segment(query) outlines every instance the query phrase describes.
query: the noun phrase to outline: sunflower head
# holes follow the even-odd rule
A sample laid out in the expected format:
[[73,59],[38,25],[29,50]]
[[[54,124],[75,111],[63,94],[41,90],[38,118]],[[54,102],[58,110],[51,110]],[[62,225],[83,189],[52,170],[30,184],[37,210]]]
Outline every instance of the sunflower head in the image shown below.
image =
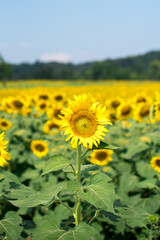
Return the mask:
[[135,109],[134,115],[134,119],[140,122],[142,122],[144,118],[149,117],[150,112],[150,108],[151,106],[147,103],[140,103]]
[[131,117],[132,116],[133,108],[131,104],[129,103],[123,102],[117,109],[117,118],[120,119],[127,119]]
[[49,150],[48,147],[48,146],[46,142],[41,140],[33,140],[31,143],[31,149],[33,153],[34,154],[39,157],[42,157],[47,155]]
[[0,119],[0,129],[4,131],[8,130],[9,128],[10,130],[11,124],[12,126],[11,122],[5,119]]
[[156,171],[159,173],[160,173],[160,156],[157,156],[152,158],[150,164],[151,162],[151,167]]
[[4,140],[5,136],[5,133],[4,132],[0,134],[0,167],[3,167],[8,164],[7,160],[8,162],[11,158],[10,154],[8,152],[7,146],[6,146],[8,142],[9,141]]
[[71,139],[71,145],[83,144],[85,148],[92,148],[93,144],[97,146],[100,142],[100,139],[103,139],[103,137],[108,130],[103,126],[106,124],[111,124],[108,118],[108,112],[106,111],[106,107],[102,107],[98,102],[92,103],[91,98],[85,94],[77,96],[74,96],[74,100],[69,100],[68,108],[64,109],[61,111],[62,115],[61,117],[62,121],[61,124],[62,130],[66,131],[65,132],[65,135],[69,135],[66,140],[67,141]]
[[102,166],[108,165],[109,162],[112,161],[112,157],[110,156],[114,153],[113,152],[112,150],[107,150],[104,149],[100,150],[95,150],[91,153],[91,157],[90,162],[97,165]]
[[58,123],[59,122],[57,122],[53,120],[49,120],[45,123],[44,128],[44,132],[48,134],[53,135],[59,133],[59,129],[60,127]]

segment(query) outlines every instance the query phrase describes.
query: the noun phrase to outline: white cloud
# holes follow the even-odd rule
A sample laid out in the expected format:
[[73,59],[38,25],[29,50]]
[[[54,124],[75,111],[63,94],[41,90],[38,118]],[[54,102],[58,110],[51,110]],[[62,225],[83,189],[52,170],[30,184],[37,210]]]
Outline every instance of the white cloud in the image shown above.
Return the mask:
[[40,58],[41,61],[45,62],[49,62],[53,61],[57,62],[66,63],[71,61],[71,55],[67,53],[52,53],[54,54],[50,53],[46,53],[44,54],[40,57]]

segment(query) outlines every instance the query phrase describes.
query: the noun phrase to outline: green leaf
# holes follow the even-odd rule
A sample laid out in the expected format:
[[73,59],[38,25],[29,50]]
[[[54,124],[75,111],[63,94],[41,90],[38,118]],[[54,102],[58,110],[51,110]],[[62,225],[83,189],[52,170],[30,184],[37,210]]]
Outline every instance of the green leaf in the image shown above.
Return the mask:
[[47,162],[44,169],[42,173],[42,176],[51,172],[59,170],[64,168],[68,166],[69,164],[70,166],[70,162],[63,156],[61,155],[57,155],[52,157],[47,161]]
[[131,174],[127,172],[128,173],[125,173],[121,176],[120,181],[118,192],[122,194],[123,195],[125,193],[127,193],[135,189],[138,183],[138,177]]
[[155,170],[151,168],[150,164],[144,161],[139,161],[141,162],[137,162],[136,165],[136,169],[139,175],[146,178],[151,178],[155,176],[156,175],[156,171]]
[[141,142],[140,142],[136,144],[133,142],[134,143],[129,145],[126,153],[121,154],[121,157],[126,159],[130,159],[134,157],[136,155],[149,149],[150,146],[148,144]]
[[41,191],[43,192],[36,191],[29,187],[23,186],[25,185],[20,185],[19,188],[15,189],[11,189],[10,192],[9,197],[15,200],[9,200],[14,206],[21,207],[34,207],[41,204],[49,204],[56,198],[58,193],[61,191],[61,187],[59,187],[57,186],[54,190],[54,192],[51,188],[50,191]]
[[115,200],[115,193],[114,186],[110,183],[111,179],[106,175],[102,173],[98,173],[92,177],[91,178],[88,186],[84,186],[80,188],[82,189],[77,193],[79,197],[85,200],[96,207],[104,210],[114,212],[113,205],[113,204]]
[[20,216],[15,212],[9,211],[11,212],[9,212],[5,215],[5,219],[1,220],[0,223],[0,234],[6,233],[5,234],[8,240],[12,240],[19,239],[21,233],[23,229],[22,226],[19,225],[22,224],[22,220]]
[[156,182],[158,181],[154,178],[150,179],[147,179],[138,183],[137,186],[139,188],[145,188],[152,189],[156,187]]
[[90,226],[84,223],[81,223],[76,227],[72,230],[67,231],[60,229],[55,220],[53,219],[48,218],[48,219],[39,224],[33,233],[33,240],[56,240],[87,240],[91,239],[91,236],[95,233],[94,229]]
[[128,225],[133,228],[138,227],[145,227],[147,225],[148,221],[148,213],[144,212],[142,209],[138,208],[137,209],[135,208],[117,208],[118,212],[118,215],[122,218],[126,220],[127,224]]

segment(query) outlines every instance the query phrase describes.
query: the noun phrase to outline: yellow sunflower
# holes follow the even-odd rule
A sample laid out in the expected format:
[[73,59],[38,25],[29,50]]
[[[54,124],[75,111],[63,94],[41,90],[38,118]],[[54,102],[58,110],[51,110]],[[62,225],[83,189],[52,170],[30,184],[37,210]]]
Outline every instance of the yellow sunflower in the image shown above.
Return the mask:
[[133,109],[133,108],[130,102],[126,103],[128,102],[123,102],[117,109],[117,118],[118,120],[123,119],[127,119],[132,117]]
[[44,132],[48,134],[53,135],[59,133],[60,126],[56,121],[52,120],[49,120],[45,123],[44,128]]
[[139,103],[139,104],[135,109],[134,116],[133,118],[138,121],[141,122],[142,122],[145,117],[149,117],[150,111],[150,106],[151,108],[150,104],[146,103]]
[[48,147],[48,146],[46,142],[41,140],[33,140],[31,143],[31,149],[33,153],[34,154],[39,157],[42,157],[47,155],[49,150]]
[[150,164],[151,162],[151,167],[156,171],[159,173],[160,173],[160,156],[157,156],[152,158]]
[[45,113],[47,111],[49,106],[49,102],[47,101],[41,100],[40,99],[36,105],[36,107],[35,107],[37,111],[41,113]]
[[111,124],[111,123],[108,118],[108,112],[106,111],[106,107],[101,108],[103,107],[97,102],[93,103],[91,103],[91,98],[85,94],[77,96],[74,96],[74,100],[68,100],[69,103],[68,108],[62,110],[61,112],[64,116],[61,116],[62,121],[61,125],[63,130],[65,131],[65,135],[69,135],[66,140],[66,141],[71,140],[71,145],[83,144],[85,148],[92,148],[93,144],[97,147],[100,142],[100,141],[108,130],[103,126],[106,124]]
[[5,119],[0,119],[0,129],[4,131],[5,131],[11,128],[11,124],[12,126],[11,122]]
[[102,150],[95,150],[91,153],[90,157],[91,156],[90,162],[96,165],[103,166],[108,165],[109,162],[112,161],[112,157],[110,156],[114,153],[113,152],[112,150],[105,149],[107,150],[104,149]]
[[0,134],[0,167],[5,167],[3,166],[8,164],[9,163],[5,160],[9,160],[8,161],[11,159],[10,153],[9,155],[8,150],[6,144],[7,146],[8,141],[4,140],[5,137],[5,133],[4,132]]
[[55,119],[57,123],[58,121],[60,123],[62,121],[60,117],[60,115],[63,115],[61,113],[62,107],[57,107],[53,108],[49,108],[47,112],[47,115],[49,119]]

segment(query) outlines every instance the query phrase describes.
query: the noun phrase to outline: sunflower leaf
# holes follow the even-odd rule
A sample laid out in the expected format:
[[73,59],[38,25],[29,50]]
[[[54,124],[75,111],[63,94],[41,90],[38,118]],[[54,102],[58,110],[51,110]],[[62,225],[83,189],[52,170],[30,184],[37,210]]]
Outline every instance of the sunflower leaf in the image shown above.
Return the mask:
[[95,175],[90,179],[89,185],[81,187],[81,190],[77,193],[79,197],[93,205],[97,208],[99,208],[107,211],[114,212],[113,205],[113,204],[115,200],[115,192],[113,184],[110,183],[111,179],[111,178],[107,176],[108,175],[101,173],[99,173]]
[[75,228],[68,231],[58,228],[60,227],[56,224],[56,220],[48,218],[37,226],[33,233],[33,240],[35,239],[44,240],[44,239],[51,240],[59,240],[61,239],[66,240],[70,239],[71,240],[82,240],[80,239],[86,240],[91,239],[91,236],[95,234],[95,230],[90,226],[85,223],[81,223],[76,227]]
[[23,229],[22,226],[19,225],[22,224],[22,220],[20,216],[15,212],[11,211],[6,214],[4,219],[0,221],[0,234],[6,233],[5,234],[8,240],[12,240],[19,239],[21,233]]
[[70,165],[70,162],[62,155],[54,155],[56,156],[52,156],[47,162],[41,175],[42,176],[51,172],[59,170],[64,168]]

